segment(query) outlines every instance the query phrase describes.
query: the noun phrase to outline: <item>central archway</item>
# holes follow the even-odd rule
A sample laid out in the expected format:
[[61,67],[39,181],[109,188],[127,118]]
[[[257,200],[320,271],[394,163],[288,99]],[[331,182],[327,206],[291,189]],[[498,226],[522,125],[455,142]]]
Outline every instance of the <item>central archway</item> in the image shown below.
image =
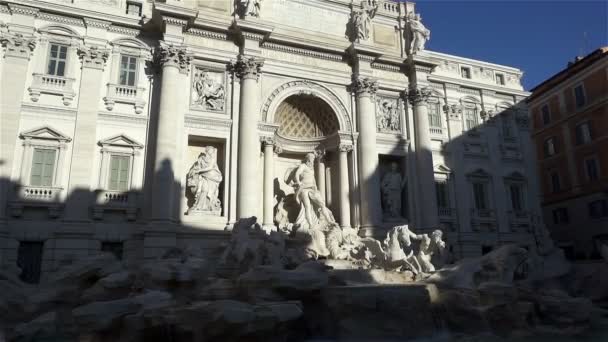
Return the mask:
[[301,138],[305,139],[318,138],[329,136],[339,131],[340,125],[331,107],[323,100],[315,96],[302,94],[290,96],[280,103],[276,110],[274,119],[274,123],[278,125],[277,134],[284,137],[291,138]]

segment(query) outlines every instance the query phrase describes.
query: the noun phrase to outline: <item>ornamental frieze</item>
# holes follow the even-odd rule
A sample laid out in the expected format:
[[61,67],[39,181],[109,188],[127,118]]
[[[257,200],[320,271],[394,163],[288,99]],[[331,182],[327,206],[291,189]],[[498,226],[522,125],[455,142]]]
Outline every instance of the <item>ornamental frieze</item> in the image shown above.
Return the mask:
[[196,108],[211,111],[224,111],[226,98],[225,89],[225,77],[223,72],[215,72],[207,69],[196,67],[193,76],[191,92],[192,106]]

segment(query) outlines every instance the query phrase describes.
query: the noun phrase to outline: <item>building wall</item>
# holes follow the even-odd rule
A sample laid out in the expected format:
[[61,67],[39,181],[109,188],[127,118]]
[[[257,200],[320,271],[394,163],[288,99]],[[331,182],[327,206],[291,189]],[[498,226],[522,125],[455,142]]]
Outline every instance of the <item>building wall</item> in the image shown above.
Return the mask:
[[[127,2],[121,0],[110,6],[54,1],[24,2],[0,1],[0,18],[3,37],[12,37],[19,32],[31,37],[37,45],[21,54],[28,61],[24,84],[17,98],[2,98],[20,111],[10,119],[17,128],[6,141],[14,145],[11,167],[5,174],[10,181],[0,205],[6,208],[0,228],[0,263],[16,263],[20,241],[43,241],[42,273],[79,256],[95,253],[110,242],[124,243],[123,258],[129,262],[161,256],[168,247],[189,246],[212,253],[229,234],[223,230],[237,220],[237,200],[241,193],[237,178],[239,168],[249,168],[260,193],[256,216],[263,217],[263,155],[255,156],[256,165],[238,165],[239,109],[242,82],[232,73],[232,64],[243,50],[265,60],[254,98],[259,105],[259,135],[271,128],[273,99],[293,90],[325,97],[345,131],[338,136],[355,147],[348,157],[350,225],[361,227],[360,166],[357,137],[361,128],[356,113],[356,97],[350,87],[354,70],[347,60],[350,43],[343,35],[350,16],[349,1],[265,1],[259,19],[252,21],[262,29],[273,28],[268,42],[234,42],[232,9],[221,2],[136,2],[142,5],[141,16],[124,14]],[[533,166],[535,152],[530,142],[527,109],[522,100],[528,95],[520,85],[521,71],[510,67],[428,51],[420,54],[437,66],[418,81],[434,90],[429,102],[438,104],[441,126],[430,128],[434,178],[449,185],[449,206],[438,213],[455,257],[475,256],[492,247],[511,242],[534,248],[533,230],[539,224],[538,183]],[[403,34],[393,29],[404,9],[413,10],[413,3],[397,5],[387,1],[376,16],[366,48],[382,52],[362,70],[379,81],[379,89],[374,99],[378,122],[383,99],[394,103],[399,121],[397,129],[377,128],[376,149],[381,161],[378,172],[382,177],[391,161],[398,162],[408,185],[405,219],[415,230],[421,220],[420,190],[415,189],[420,175],[416,175],[417,134],[413,108],[402,94],[413,80],[404,70]],[[183,119],[175,133],[176,150],[171,159],[175,176],[174,193],[155,193],[151,188],[158,171],[154,169],[159,126],[162,76],[151,53],[161,41],[184,44],[193,55],[187,75],[178,79],[179,89],[175,101],[174,117]],[[223,179],[220,188],[221,212],[213,216],[189,216],[186,174],[203,146],[216,146]],[[29,186],[32,157],[29,141],[61,147],[52,196],[32,198],[31,191],[45,191],[49,187]],[[204,71],[224,86],[225,95],[222,109],[211,109],[196,103],[195,80]],[[48,43],[59,42],[68,46],[67,73],[52,90],[44,78],[48,60]],[[113,153],[130,157],[129,191],[108,191],[109,158]],[[336,150],[327,154],[327,197],[335,216],[339,206]],[[135,87],[119,87],[120,58],[125,55],[137,57],[137,81]],[[156,213],[153,204],[173,198],[176,204],[172,222],[159,224],[151,220]],[[481,179],[488,185],[488,211],[475,210],[471,181]],[[522,184],[523,210],[512,210],[507,184]],[[463,120],[466,106],[475,108],[477,128],[469,131]],[[94,44],[108,50],[107,59],[82,54]],[[17,60],[6,57],[0,61],[2,77],[9,76]],[[461,77],[461,67],[470,68],[471,79]],[[385,220],[381,225],[384,230],[397,222]],[[14,46],[6,40],[4,54]],[[101,64],[87,65],[86,57]],[[498,84],[497,75],[503,75],[504,84]],[[324,19],[332,19],[330,26],[322,25]],[[86,76],[93,69],[98,77]]]
[[[540,179],[545,180],[542,187],[544,217],[554,236],[567,250],[570,255],[579,259],[596,258],[597,254],[595,250],[594,239],[608,233],[608,212],[600,211],[599,216],[591,213],[590,204],[595,201],[607,203],[606,188],[608,181],[608,152],[607,148],[608,104],[608,55],[605,47],[576,62],[535,89],[529,101],[534,128],[532,132],[537,151]],[[546,139],[553,136],[558,140],[558,153],[554,156],[546,157],[543,152],[543,145]],[[577,126],[586,123],[590,129],[591,140],[587,142],[577,142]],[[597,162],[597,179],[590,179],[585,161],[593,157]],[[577,109],[574,90],[579,84],[583,86],[586,102]],[[560,191],[552,191],[550,172],[559,172],[562,185]],[[542,122],[542,108],[545,104],[549,106],[551,114],[551,122],[545,126]],[[553,217],[561,210],[567,212],[567,217],[564,221]]]

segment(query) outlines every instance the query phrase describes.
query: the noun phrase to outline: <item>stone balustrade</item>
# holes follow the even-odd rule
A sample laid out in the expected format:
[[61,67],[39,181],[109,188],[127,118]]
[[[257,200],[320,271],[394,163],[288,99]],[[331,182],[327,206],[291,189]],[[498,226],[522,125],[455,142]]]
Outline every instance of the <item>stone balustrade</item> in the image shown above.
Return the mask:
[[131,221],[136,219],[136,215],[138,210],[137,199],[137,193],[130,191],[99,190],[96,193],[95,205],[93,207],[93,219],[103,219],[103,215],[105,211],[121,211],[125,213],[127,217],[127,219]]
[[23,209],[27,207],[36,208],[47,208],[49,211],[49,217],[54,218],[59,216],[60,210],[63,206],[61,202],[64,189],[60,187],[28,186],[19,186],[15,194],[15,198],[8,204],[13,217],[20,217],[23,213]]
[[104,98],[104,102],[107,110],[112,111],[116,103],[123,103],[133,105],[136,114],[141,114],[146,103],[144,96],[146,88],[134,86],[128,86],[110,83],[107,86],[107,94]]
[[73,78],[35,73],[33,76],[33,81],[31,86],[29,89],[30,98],[33,102],[37,102],[42,94],[49,94],[62,96],[62,100],[65,106],[70,105],[74,98],[75,94],[73,87],[76,79]]

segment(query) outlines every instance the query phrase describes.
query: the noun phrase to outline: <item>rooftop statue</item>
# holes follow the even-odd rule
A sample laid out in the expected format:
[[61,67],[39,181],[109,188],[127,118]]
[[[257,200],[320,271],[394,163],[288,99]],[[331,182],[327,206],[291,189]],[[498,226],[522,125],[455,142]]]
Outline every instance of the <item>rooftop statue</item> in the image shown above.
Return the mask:
[[248,16],[259,17],[261,9],[261,4],[262,0],[235,0],[236,10],[237,14],[242,18],[244,18]]
[[414,12],[410,12],[406,18],[406,29],[405,33],[408,44],[409,49],[408,54],[415,54],[420,51],[424,50],[426,42],[430,39],[430,30],[427,29],[422,22],[420,14],[415,14]]
[[376,0],[363,0],[361,3],[361,9],[353,9],[352,13],[351,22],[351,34],[349,35],[353,41],[358,41],[367,40],[369,37],[371,26],[371,21],[375,16],[378,9],[378,5]]

